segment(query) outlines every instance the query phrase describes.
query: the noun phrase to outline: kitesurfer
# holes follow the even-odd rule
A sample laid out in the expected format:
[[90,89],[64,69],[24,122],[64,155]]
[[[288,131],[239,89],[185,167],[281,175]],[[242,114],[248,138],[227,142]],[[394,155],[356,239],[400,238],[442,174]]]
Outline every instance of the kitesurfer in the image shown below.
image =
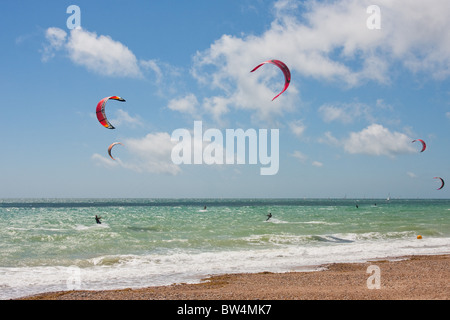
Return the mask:
[[101,224],[101,220],[100,222],[101,217],[98,217],[96,214],[95,219],[97,224]]
[[272,216],[272,214],[270,213],[266,216],[269,217],[265,220],[268,221]]

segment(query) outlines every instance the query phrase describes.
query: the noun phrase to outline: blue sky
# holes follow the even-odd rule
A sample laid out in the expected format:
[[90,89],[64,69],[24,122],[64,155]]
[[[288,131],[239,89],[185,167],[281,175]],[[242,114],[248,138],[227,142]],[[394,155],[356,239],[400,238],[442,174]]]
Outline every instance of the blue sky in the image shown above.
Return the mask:
[[[449,198],[450,192],[447,186],[440,190],[436,175],[450,180],[450,33],[450,4],[445,0],[423,1],[419,0],[265,1],[236,0],[194,1],[9,1],[2,2],[0,80],[1,86],[0,129],[2,149],[0,160],[0,197],[199,197],[356,197]],[[183,128],[192,132],[195,121],[202,121],[204,129],[279,129],[279,169],[276,175],[260,175],[261,164],[190,165],[173,163],[171,153],[174,143],[170,138],[175,129]],[[106,108],[108,118],[117,129],[109,131],[98,123],[94,112],[98,101],[113,94],[123,97],[127,102],[109,101]],[[270,64],[250,73],[255,66],[269,59],[279,59],[289,67],[292,77],[290,87],[274,101],[270,100],[283,88],[284,80],[281,71]],[[69,30],[67,9],[71,4],[80,7],[81,29]],[[368,29],[366,21],[375,22],[367,8],[375,3],[380,9],[380,29]],[[116,162],[108,157],[107,147],[117,140],[124,144],[113,149]],[[421,154],[419,143],[410,143],[414,139],[424,139],[428,149]]]

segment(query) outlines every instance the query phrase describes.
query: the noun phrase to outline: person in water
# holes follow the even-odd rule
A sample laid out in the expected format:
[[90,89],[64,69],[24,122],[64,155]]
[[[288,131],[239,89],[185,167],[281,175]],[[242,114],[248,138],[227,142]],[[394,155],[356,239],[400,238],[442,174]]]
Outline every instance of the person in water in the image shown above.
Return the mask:
[[272,214],[270,212],[267,216],[269,217],[265,220],[268,221],[272,216]]
[[95,219],[97,224],[101,224],[101,220],[100,222],[101,217],[98,217],[96,214]]

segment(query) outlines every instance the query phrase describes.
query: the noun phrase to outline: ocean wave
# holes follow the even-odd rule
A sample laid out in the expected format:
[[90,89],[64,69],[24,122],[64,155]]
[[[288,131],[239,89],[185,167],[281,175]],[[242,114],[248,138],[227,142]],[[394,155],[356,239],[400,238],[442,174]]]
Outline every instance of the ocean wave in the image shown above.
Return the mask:
[[108,224],[104,223],[100,224],[85,225],[81,225],[79,224],[74,226],[73,229],[77,231],[81,231],[94,230],[104,228],[110,228]]
[[382,241],[400,239],[413,240],[417,238],[417,233],[413,231],[404,231],[400,232],[388,232],[384,233],[380,232],[354,233],[319,234],[294,235],[292,234],[270,234],[252,235],[241,239],[252,245],[266,245],[270,244],[275,245],[292,245],[305,244],[317,242],[334,243],[346,243],[370,241]]
[[[403,239],[376,241],[342,241],[349,239],[338,236],[324,235],[324,240],[339,240],[331,245],[329,241],[315,241],[323,245],[304,246],[300,245],[267,247],[222,251],[212,251],[198,252],[174,250],[163,254],[131,255],[114,255],[102,256],[81,261],[77,265],[64,267],[59,266],[11,268],[0,267],[0,298],[5,299],[47,291],[68,290],[68,281],[75,276],[79,277],[80,290],[100,290],[167,285],[182,282],[190,283],[197,282],[209,275],[229,273],[254,272],[283,272],[316,268],[330,263],[351,262],[362,262],[371,260],[416,254],[440,254],[449,251],[450,238],[431,238],[418,241]],[[272,235],[259,235],[252,238],[256,239],[266,237],[270,239]],[[293,240],[288,234],[283,238]]]
[[108,255],[106,256],[102,256],[96,257],[82,261],[78,262],[79,265],[84,267],[101,266],[111,266],[109,267],[115,266],[131,264],[139,260],[139,256],[133,255]]
[[[2,256],[0,267],[0,296],[5,297],[17,294],[24,295],[31,292],[64,289],[71,264],[80,268],[83,289],[99,289],[161,285],[177,282],[188,282],[209,274],[234,272],[287,271],[301,267],[337,262],[357,262],[361,260],[401,255],[422,254],[438,254],[448,250],[450,243],[447,208],[450,201],[432,201],[433,207],[424,201],[415,201],[411,204],[394,201],[380,210],[371,208],[373,201],[359,202],[359,209],[350,201],[244,201],[212,201],[198,200],[160,201],[155,203],[145,200],[105,200],[99,203],[88,200],[66,202],[57,200],[58,204],[45,203],[32,212],[29,201],[19,208],[12,206],[0,207],[0,229],[5,231],[0,235]],[[106,216],[105,223],[98,226],[92,218],[96,215]],[[204,206],[208,206],[208,214],[198,213]],[[275,215],[265,223],[269,212]],[[424,237],[421,241],[416,238],[419,233]],[[328,206],[320,211],[320,206]],[[85,205],[93,208],[85,209]]]
[[299,222],[297,223],[304,224],[311,224],[328,225],[340,225],[341,223],[336,222],[320,221],[313,221],[315,220],[311,221]]

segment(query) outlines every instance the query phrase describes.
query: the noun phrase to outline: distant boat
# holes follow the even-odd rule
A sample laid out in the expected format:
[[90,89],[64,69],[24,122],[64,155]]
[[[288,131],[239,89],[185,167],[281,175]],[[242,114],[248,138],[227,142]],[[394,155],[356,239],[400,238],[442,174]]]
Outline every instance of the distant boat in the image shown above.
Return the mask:
[[390,194],[389,194],[386,200],[387,201],[389,202],[391,198],[390,199]]

